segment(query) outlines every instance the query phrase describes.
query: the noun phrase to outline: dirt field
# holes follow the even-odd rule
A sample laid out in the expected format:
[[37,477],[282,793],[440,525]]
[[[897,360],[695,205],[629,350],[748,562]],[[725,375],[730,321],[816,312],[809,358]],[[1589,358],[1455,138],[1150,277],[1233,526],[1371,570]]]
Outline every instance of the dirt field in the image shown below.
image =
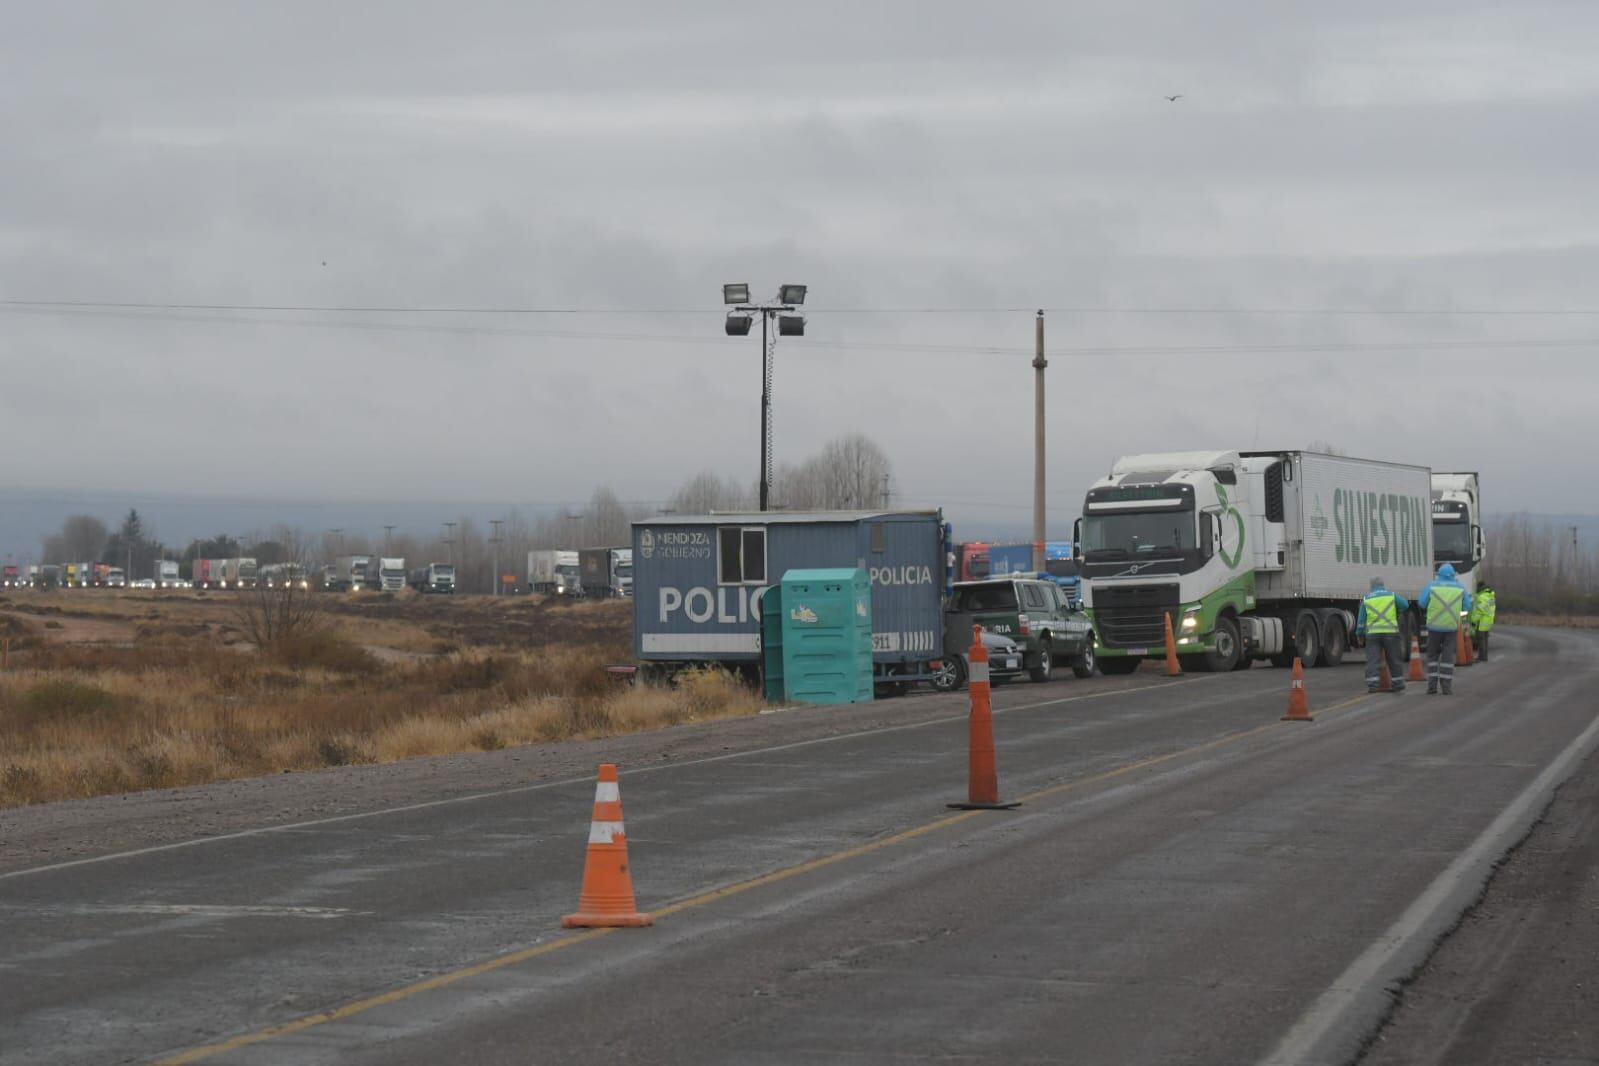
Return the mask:
[[0,677],[0,807],[302,770],[620,734],[663,725],[755,713],[760,699],[719,672],[691,675],[671,690],[617,685],[604,666],[629,659],[630,604],[477,597],[420,597],[413,594],[315,597],[314,624],[257,646],[239,594],[32,590],[0,599],[0,637],[10,640],[9,664]]

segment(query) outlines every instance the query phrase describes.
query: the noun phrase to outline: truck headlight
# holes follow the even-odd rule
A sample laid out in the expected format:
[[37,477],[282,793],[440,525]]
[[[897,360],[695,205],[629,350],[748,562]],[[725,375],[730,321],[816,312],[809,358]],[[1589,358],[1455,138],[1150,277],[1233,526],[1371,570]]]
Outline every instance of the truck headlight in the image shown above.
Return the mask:
[[1181,622],[1181,628],[1186,631],[1196,629],[1198,624],[1198,615],[1194,613],[1185,614]]

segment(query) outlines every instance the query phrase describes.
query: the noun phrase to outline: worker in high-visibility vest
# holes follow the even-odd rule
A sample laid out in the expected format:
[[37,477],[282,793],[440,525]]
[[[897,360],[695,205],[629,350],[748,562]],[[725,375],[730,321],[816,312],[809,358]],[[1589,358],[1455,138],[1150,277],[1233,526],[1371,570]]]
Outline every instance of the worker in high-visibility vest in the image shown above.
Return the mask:
[[1382,577],[1374,577],[1357,613],[1355,633],[1366,640],[1366,681],[1368,693],[1379,692],[1382,664],[1386,658],[1391,678],[1391,692],[1403,693],[1406,681],[1404,666],[1406,650],[1401,637],[1401,619],[1410,607],[1408,600],[1387,590]]
[[1451,695],[1455,671],[1457,642],[1460,629],[1472,606],[1472,596],[1459,582],[1453,566],[1446,563],[1438,567],[1437,576],[1421,593],[1418,603],[1424,613],[1427,638],[1425,654],[1428,670],[1426,693]]
[[1468,625],[1473,641],[1473,650],[1479,660],[1486,662],[1488,658],[1489,638],[1496,619],[1496,594],[1490,585],[1483,583],[1480,587],[1468,614]]

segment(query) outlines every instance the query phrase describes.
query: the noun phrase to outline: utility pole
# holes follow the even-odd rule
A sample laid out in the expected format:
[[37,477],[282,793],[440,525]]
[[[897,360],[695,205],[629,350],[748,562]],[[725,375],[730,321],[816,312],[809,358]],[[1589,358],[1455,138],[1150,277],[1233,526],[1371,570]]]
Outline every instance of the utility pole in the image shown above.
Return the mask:
[[490,521],[494,534],[490,541],[493,546],[492,567],[492,595],[497,597],[500,593],[500,579],[498,563],[498,547],[501,542],[500,527],[505,521],[497,519]]
[[446,522],[442,524],[445,526],[447,533],[444,543],[447,553],[447,563],[453,565],[453,547],[454,541],[453,530],[459,524],[455,522]]
[[1044,310],[1039,309],[1035,322],[1035,357],[1032,364],[1035,370],[1035,468],[1034,473],[1033,568],[1034,572],[1042,572],[1046,569],[1044,548],[1046,515],[1045,380],[1046,367]]
[[390,546],[392,531],[397,526],[393,525],[384,525],[385,532],[384,549],[384,554],[389,555],[391,550]]
[[890,475],[885,473],[882,478],[882,510],[889,510],[891,496],[890,491]]

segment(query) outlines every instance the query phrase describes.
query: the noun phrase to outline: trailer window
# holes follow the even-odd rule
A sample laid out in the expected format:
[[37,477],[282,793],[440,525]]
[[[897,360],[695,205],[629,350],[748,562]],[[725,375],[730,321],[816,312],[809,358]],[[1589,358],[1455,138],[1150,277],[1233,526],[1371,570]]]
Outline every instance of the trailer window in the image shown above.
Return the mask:
[[762,585],[766,583],[766,530],[761,527],[718,527],[718,539],[719,585]]

